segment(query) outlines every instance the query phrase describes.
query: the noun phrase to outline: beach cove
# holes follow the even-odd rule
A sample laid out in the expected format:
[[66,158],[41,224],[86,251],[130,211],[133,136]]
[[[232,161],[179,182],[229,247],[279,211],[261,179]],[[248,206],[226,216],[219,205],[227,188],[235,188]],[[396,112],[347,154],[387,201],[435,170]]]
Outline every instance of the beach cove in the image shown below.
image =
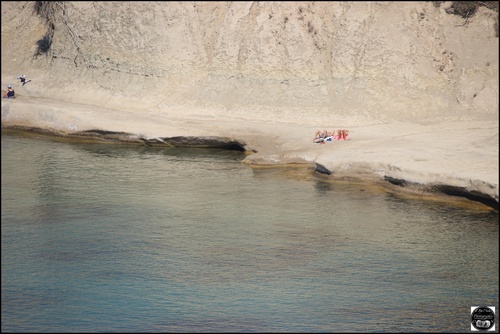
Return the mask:
[[[439,6],[432,3],[413,2],[398,4],[372,2],[357,4],[338,3],[268,4],[235,3],[213,4],[195,2],[139,5],[132,9],[130,4],[56,3],[49,17],[40,16],[28,1],[2,4],[2,89],[11,83],[16,91],[17,99],[2,99],[2,128],[22,129],[66,137],[82,137],[86,139],[128,142],[132,144],[161,146],[166,138],[213,138],[241,146],[248,154],[242,162],[255,167],[304,166],[331,180],[356,179],[382,184],[392,190],[417,194],[461,196],[498,210],[499,193],[498,102],[498,12],[481,5],[463,28],[464,18],[450,14],[454,8],[451,1]],[[315,131],[349,129],[349,140],[316,144],[312,141]],[[50,51],[41,54],[40,44],[49,35],[51,43]],[[34,81],[22,86],[14,79],[22,73]],[[117,22],[106,18],[114,9],[123,14]],[[125,20],[132,20],[138,31],[123,29]],[[149,21],[134,21],[132,11],[139,16],[147,15]],[[396,22],[393,30],[381,30],[387,22]],[[273,33],[277,27],[287,32],[278,36]],[[99,28],[83,24],[97,20]],[[155,7],[161,15],[150,17]],[[27,29],[15,29],[21,22]],[[161,6],[168,6],[169,12],[163,12]],[[413,39],[402,38],[411,32]],[[144,39],[155,41],[146,45]]]
[[[205,118],[194,110],[181,110],[176,114],[170,113],[168,117],[152,114],[138,114],[39,98],[27,98],[20,96],[16,100],[2,101],[2,127],[27,130],[74,139],[113,143],[122,142],[132,145],[167,146],[166,138],[185,137],[201,138],[214,137],[240,143],[248,155],[241,162],[256,167],[271,167],[282,168],[300,166],[307,168],[322,166],[332,174],[321,176],[333,180],[352,179],[384,184],[388,189],[421,195],[440,194],[460,196],[483,203],[494,208],[498,198],[498,127],[490,122],[468,121],[424,124],[411,123],[368,124],[364,126],[350,127],[350,139],[322,144],[313,143],[314,126],[309,125],[241,119],[227,115],[219,115],[214,119]],[[475,138],[471,145],[463,145],[464,138]],[[191,147],[201,147],[188,141],[182,146]]]

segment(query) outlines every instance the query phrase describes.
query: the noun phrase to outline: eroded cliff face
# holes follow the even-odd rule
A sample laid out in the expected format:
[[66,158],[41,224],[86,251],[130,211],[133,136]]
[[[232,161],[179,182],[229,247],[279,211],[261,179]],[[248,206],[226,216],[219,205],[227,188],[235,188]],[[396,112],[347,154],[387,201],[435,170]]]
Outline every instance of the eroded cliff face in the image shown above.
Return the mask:
[[[25,74],[35,81],[19,90],[19,94],[60,99],[132,111],[166,112],[176,106],[188,106],[209,112],[216,109],[250,117],[274,118],[295,113],[312,117],[358,115],[379,120],[414,120],[426,118],[473,118],[498,120],[498,33],[497,12],[481,6],[474,15],[466,18],[446,13],[452,2],[270,2],[53,2],[53,16],[36,15],[33,2],[2,2],[2,85],[13,83],[18,75]],[[50,48],[45,52],[39,52],[44,37],[50,39]]]

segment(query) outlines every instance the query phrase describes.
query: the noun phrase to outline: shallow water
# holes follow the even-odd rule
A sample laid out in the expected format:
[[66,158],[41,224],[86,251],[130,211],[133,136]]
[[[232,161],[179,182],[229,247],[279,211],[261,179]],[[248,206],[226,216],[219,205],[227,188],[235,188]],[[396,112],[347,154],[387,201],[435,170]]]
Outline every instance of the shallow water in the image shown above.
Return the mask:
[[470,307],[476,305],[498,306],[498,212],[471,210],[435,202],[403,198],[350,183],[331,183],[306,171],[286,171],[274,169],[253,169],[240,163],[244,156],[240,153],[215,150],[133,147],[120,145],[72,143],[36,136],[23,136],[10,132],[2,134],[2,332],[52,332],[56,331],[121,332],[264,332],[364,332],[368,331],[405,332],[470,332]]

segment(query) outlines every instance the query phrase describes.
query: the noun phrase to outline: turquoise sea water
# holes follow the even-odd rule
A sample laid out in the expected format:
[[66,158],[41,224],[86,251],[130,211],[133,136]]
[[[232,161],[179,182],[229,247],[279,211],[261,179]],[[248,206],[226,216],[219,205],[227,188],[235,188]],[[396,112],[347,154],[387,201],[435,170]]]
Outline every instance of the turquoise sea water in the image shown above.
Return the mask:
[[428,201],[406,199],[358,185],[331,183],[306,171],[289,173],[274,169],[253,169],[240,163],[244,156],[240,153],[212,150],[134,147],[118,145],[71,143],[35,136],[23,136],[9,132],[2,134],[2,332],[401,332],[470,332],[470,307],[478,305],[498,306],[498,212],[480,211]]

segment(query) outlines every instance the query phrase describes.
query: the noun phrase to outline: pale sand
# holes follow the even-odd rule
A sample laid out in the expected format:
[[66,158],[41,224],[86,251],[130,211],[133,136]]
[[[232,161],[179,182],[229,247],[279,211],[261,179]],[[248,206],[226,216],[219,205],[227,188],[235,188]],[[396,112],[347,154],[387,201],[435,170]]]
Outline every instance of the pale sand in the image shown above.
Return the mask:
[[[19,97],[11,102],[2,98],[2,126],[25,126],[69,132],[96,129],[130,133],[147,138],[183,136],[222,136],[245,141],[248,149],[258,151],[242,160],[252,166],[281,165],[296,163],[320,164],[333,173],[317,177],[335,180],[351,177],[388,184],[405,180],[406,186],[393,188],[418,192],[436,189],[483,195],[498,205],[498,114],[498,11],[482,6],[466,19],[453,13],[453,2],[84,2],[44,3],[45,9],[55,9],[52,21],[55,27],[50,52],[35,58],[38,43],[48,32],[48,22],[32,11],[34,2],[2,1],[2,59],[1,88],[13,83]],[[316,130],[336,130],[340,128],[350,129],[350,140],[319,145],[311,142]],[[22,87],[16,78],[23,73],[33,81]]]
[[[107,109],[100,107],[21,95],[14,100],[2,99],[2,127],[23,126],[72,132],[94,129],[130,133],[147,138],[183,136],[213,136],[228,137],[243,141],[247,144],[246,148],[257,152],[246,157],[243,162],[252,165],[285,165],[299,162],[320,164],[333,173],[327,178],[356,177],[369,180],[397,179],[420,185],[452,186],[486,195],[498,202],[499,155],[498,140],[498,122],[461,119],[432,119],[409,123],[372,121],[355,116],[344,115],[340,124],[325,124],[319,127],[315,121],[301,118],[295,114],[278,116],[273,120],[261,115],[250,118],[249,113],[226,112],[221,109],[210,111],[185,107],[172,108],[166,112],[147,112],[141,113]],[[315,131],[319,129],[333,130],[344,127],[349,130],[349,140],[317,144],[312,141]]]

